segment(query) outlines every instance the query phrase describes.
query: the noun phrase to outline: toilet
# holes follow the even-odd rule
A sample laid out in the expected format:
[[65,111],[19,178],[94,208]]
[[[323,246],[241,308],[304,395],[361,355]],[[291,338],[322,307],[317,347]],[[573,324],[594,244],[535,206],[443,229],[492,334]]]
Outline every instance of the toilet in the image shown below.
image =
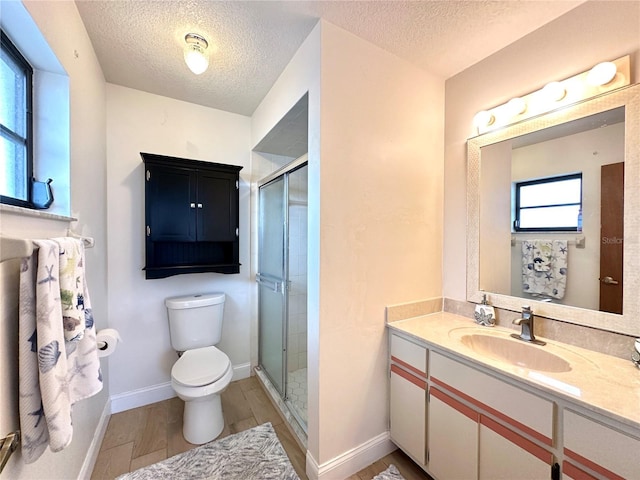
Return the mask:
[[225,293],[209,293],[187,296],[165,298],[165,303],[168,313],[171,344],[180,356],[171,369],[171,384],[178,397],[185,402],[183,424],[183,434],[185,439],[192,444],[203,444],[215,439],[223,430],[224,422],[220,395],[230,383],[233,376],[232,364],[226,354],[215,347],[221,339]]

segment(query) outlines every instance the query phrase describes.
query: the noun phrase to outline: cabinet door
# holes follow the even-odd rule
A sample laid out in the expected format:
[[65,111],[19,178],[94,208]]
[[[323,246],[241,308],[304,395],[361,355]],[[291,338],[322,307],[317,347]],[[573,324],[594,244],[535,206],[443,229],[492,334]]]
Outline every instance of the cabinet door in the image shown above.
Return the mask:
[[487,418],[482,415],[480,429],[479,480],[539,480],[551,478],[551,469],[552,457],[551,453],[534,444],[518,434]]
[[147,167],[146,196],[146,207],[147,219],[150,232],[149,239],[154,242],[192,242],[196,240],[196,210],[195,206],[196,198],[196,175],[194,170],[154,165]]
[[428,470],[434,477],[444,480],[472,480],[478,477],[478,425],[479,415],[474,411],[436,388],[430,387],[428,422],[428,437],[429,447]]
[[426,382],[392,364],[390,383],[390,432],[392,440],[416,461],[423,465],[425,464],[426,401]]
[[197,237],[198,241],[233,241],[237,240],[236,231],[238,224],[238,207],[236,183],[237,175],[215,172],[200,171],[198,175],[197,190]]
[[577,465],[583,465],[607,479],[618,480],[623,479],[640,479],[640,439],[632,437],[622,432],[567,409],[564,412],[564,456]]

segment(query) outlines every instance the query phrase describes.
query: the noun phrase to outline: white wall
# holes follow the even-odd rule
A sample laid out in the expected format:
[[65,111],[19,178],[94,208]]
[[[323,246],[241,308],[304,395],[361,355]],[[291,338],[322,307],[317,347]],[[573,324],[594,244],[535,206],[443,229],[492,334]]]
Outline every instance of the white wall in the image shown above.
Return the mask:
[[320,223],[319,402],[319,449],[313,453],[321,466],[386,432],[388,428],[387,365],[387,338],[385,328],[385,305],[440,296],[442,289],[442,218],[444,81],[329,23],[322,23],[320,198]]
[[[105,96],[105,81],[74,2],[69,1],[51,2],[25,1],[24,5],[69,76],[70,82],[70,114],[71,212],[79,221],[70,225],[75,231],[95,237],[96,247],[86,252],[88,283],[97,329],[107,327],[106,211],[104,199],[106,195]],[[81,474],[90,474],[92,465],[83,465],[88,450],[97,432],[108,397],[108,386],[106,381],[102,393],[74,405],[73,411],[74,436],[71,445],[60,453],[52,454],[48,449],[38,461],[30,465],[24,465],[19,451],[12,456],[2,474],[4,478],[18,479],[23,478],[74,478]],[[17,291],[18,263],[13,261],[0,264],[1,334],[2,365],[17,368]],[[33,238],[66,235],[69,222],[23,216],[1,211],[0,233],[7,236]],[[18,427],[16,371],[3,367],[0,376],[2,408],[0,414],[1,435]],[[108,380],[108,367],[103,360],[103,373]]]
[[[110,357],[111,376],[110,385],[114,401],[114,411],[172,396],[173,392],[170,386],[170,370],[177,357],[170,345],[167,315],[164,301],[166,297],[221,290],[227,294],[222,342],[218,345],[230,358],[236,372],[236,379],[249,375],[250,349],[250,312],[253,284],[250,279],[249,226],[250,118],[159,96],[107,83],[107,173],[108,237],[110,326],[119,330],[123,339],[116,354]],[[232,275],[208,273],[173,276],[165,279],[144,280],[144,170],[140,152],[145,152],[242,166],[240,188],[240,273]]]
[[632,72],[631,84],[640,80],[640,37],[637,32],[640,21],[640,3],[635,1],[615,1],[609,2],[591,1],[583,4],[566,14],[448,80],[446,85],[445,144],[444,264],[443,293],[445,297],[464,301],[466,297],[466,236],[465,232],[466,206],[466,138],[473,136],[472,119],[476,112],[504,103],[513,97],[523,95],[540,88],[549,81],[563,79],[586,70],[600,61],[612,59],[631,54]]

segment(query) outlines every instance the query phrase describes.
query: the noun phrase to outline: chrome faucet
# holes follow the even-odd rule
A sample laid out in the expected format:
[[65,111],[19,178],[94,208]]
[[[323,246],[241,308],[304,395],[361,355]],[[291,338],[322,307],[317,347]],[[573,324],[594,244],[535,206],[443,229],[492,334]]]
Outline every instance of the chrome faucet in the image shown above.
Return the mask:
[[529,306],[523,306],[522,313],[522,317],[518,319],[513,320],[513,324],[521,326],[521,331],[520,335],[515,334],[511,334],[512,337],[526,342],[533,343],[539,345],[545,345],[546,343],[542,341],[536,339],[534,335],[534,314]]

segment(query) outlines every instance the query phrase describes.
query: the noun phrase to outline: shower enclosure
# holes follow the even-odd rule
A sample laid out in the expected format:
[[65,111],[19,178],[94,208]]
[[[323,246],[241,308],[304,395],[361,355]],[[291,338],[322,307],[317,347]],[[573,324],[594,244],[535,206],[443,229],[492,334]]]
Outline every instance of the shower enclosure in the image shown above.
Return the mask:
[[259,366],[299,425],[306,433],[307,415],[307,192],[307,165],[305,156],[259,183],[259,209],[258,228],[259,232],[257,281],[259,286],[258,320],[259,324]]

